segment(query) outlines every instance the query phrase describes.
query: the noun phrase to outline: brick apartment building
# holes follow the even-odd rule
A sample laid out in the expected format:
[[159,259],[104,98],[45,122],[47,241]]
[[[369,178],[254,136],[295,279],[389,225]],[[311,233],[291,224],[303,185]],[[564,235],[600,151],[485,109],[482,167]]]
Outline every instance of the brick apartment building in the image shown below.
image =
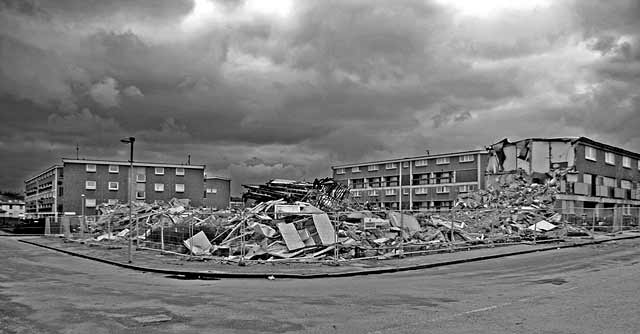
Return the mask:
[[598,142],[585,137],[576,137],[572,138],[531,138],[510,142],[506,139],[489,147],[491,152],[487,169],[487,182],[491,183],[502,175],[515,172],[517,170],[523,170],[534,178],[544,179],[546,175],[560,169],[566,172],[560,181],[561,192],[557,197],[557,206],[562,208],[563,212],[581,215],[599,215],[598,209],[622,208],[627,214],[631,214],[631,207],[640,206],[640,154],[617,147]]
[[399,159],[365,162],[332,166],[333,178],[339,182],[347,184],[352,187],[351,196],[363,203],[368,202],[385,208],[423,210],[446,210],[451,208],[458,194],[484,188],[484,173],[487,167],[488,155],[487,150],[476,150],[403,158]]
[[217,176],[211,176],[209,177],[205,177],[204,184],[205,189],[204,200],[204,206],[208,208],[217,209],[224,209],[229,208],[231,196],[230,195],[231,179]]
[[[97,205],[103,203],[128,203],[128,190],[130,170],[128,161],[113,161],[74,159],[62,159],[62,165],[53,166],[33,177],[25,180],[26,214],[29,218],[57,217],[64,214],[78,215],[83,212],[87,215],[95,215]],[[149,203],[159,200],[167,201],[173,198],[190,199],[192,206],[202,206],[204,197],[204,165],[191,165],[160,163],[134,162],[131,197],[135,201],[143,201]]]

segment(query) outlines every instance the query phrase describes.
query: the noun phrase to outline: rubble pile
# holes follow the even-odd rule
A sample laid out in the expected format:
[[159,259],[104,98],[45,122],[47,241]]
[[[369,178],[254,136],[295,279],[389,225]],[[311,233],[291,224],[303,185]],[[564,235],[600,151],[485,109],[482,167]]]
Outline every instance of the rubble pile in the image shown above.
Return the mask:
[[257,260],[304,260],[361,258],[366,257],[384,258],[399,255],[399,247],[406,251],[436,250],[458,243],[469,245],[491,241],[518,241],[534,236],[541,238],[553,238],[561,236],[565,229],[556,228],[562,223],[562,216],[553,209],[557,190],[555,182],[532,185],[524,175],[514,175],[512,179],[459,197],[453,210],[447,213],[415,212],[409,214],[388,210],[373,211],[365,209],[349,197],[350,188],[329,178],[306,182],[283,180],[273,180],[261,185],[244,186],[247,190],[244,199],[255,204],[241,210],[212,211],[205,208],[192,208],[187,201],[174,199],[166,203],[134,204],[132,211],[139,232],[128,231],[135,225],[129,223],[129,209],[127,205],[100,206],[101,217],[90,228],[96,240],[125,240],[132,237],[142,240],[147,247],[160,248],[167,251],[204,257],[219,258],[230,261]]

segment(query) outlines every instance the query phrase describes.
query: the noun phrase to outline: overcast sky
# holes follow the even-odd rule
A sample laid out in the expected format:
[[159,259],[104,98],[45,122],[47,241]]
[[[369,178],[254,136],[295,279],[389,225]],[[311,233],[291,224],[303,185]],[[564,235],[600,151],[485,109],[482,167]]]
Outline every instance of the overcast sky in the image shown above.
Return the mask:
[[320,0],[316,1],[262,0],[144,0],[140,1],[66,0],[0,0],[0,189],[21,190],[24,178],[75,154],[78,144],[81,158],[128,159],[128,147],[118,141],[125,136],[136,136],[136,160],[185,162],[189,153],[193,164],[207,164],[207,174],[233,177],[233,192],[238,195],[241,183],[260,182],[277,177],[304,179],[330,175],[330,165],[396,157],[479,148],[505,137],[584,136],[640,152],[640,0],[521,0],[404,0]]

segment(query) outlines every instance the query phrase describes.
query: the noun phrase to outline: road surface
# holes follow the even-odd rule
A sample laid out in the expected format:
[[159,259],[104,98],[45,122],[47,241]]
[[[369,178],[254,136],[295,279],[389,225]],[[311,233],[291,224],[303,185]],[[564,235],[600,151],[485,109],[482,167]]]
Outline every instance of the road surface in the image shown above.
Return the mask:
[[158,274],[136,272],[67,255],[18,242],[14,238],[2,237],[0,243],[0,333],[260,333],[547,333],[640,333],[640,240],[622,241],[578,248],[553,251],[418,271],[362,277],[310,280],[185,280]]

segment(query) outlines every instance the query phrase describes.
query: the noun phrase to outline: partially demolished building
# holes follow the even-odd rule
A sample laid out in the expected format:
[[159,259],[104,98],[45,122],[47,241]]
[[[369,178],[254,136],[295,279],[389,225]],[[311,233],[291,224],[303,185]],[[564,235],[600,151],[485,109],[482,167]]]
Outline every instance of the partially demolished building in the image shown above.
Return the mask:
[[598,209],[623,208],[623,212],[640,205],[640,154],[617,147],[598,142],[585,137],[574,137],[572,138],[529,138],[511,142],[505,139],[488,147],[490,153],[486,173],[487,185],[503,182],[511,175],[518,172],[527,174],[533,182],[542,183],[553,178],[560,180],[560,191],[556,196],[556,206],[560,207],[566,212],[582,215],[598,214]]

